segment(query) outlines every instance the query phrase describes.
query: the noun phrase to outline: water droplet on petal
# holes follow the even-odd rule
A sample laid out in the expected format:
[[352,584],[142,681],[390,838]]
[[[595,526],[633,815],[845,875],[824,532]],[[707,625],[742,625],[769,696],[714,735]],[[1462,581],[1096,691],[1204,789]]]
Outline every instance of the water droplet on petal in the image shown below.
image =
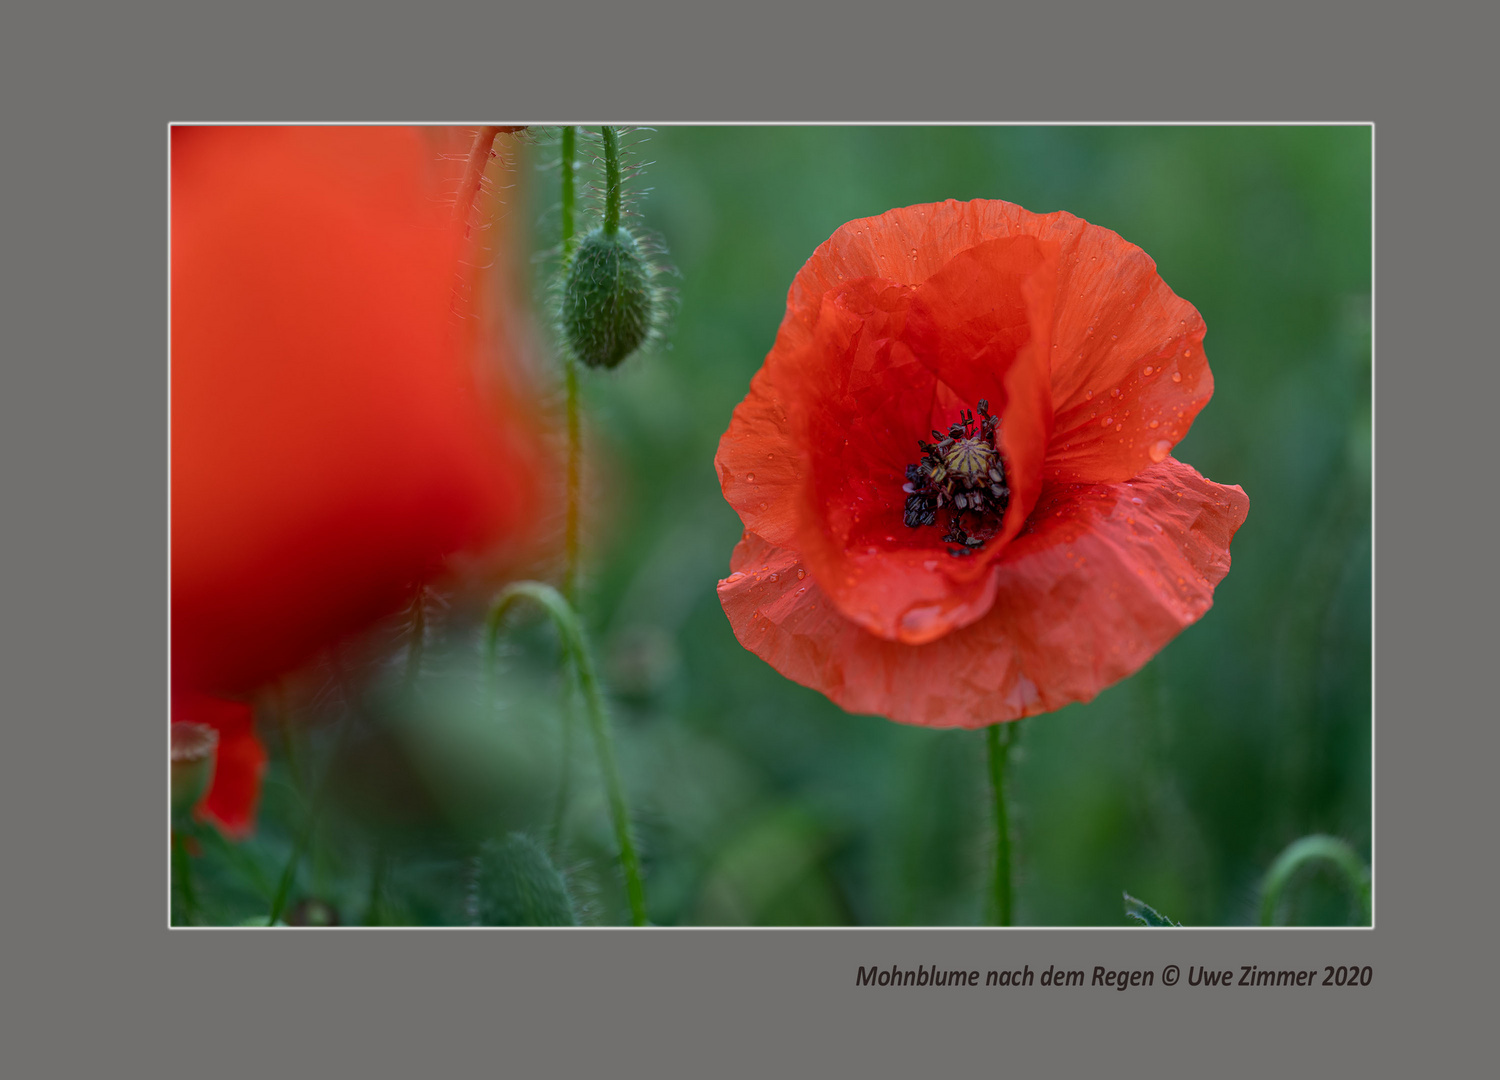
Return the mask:
[[1111,391],[1111,396],[1117,398],[1120,396],[1120,392],[1119,388],[1113,388]]
[[1170,442],[1166,440],[1158,440],[1150,446],[1148,453],[1153,462],[1158,463],[1162,461],[1167,457],[1171,450],[1172,446]]
[[748,473],[746,478],[748,483],[755,483],[755,474],[752,473]]
[[797,578],[800,580],[805,577],[805,571],[799,568],[797,571]]
[[1174,372],[1171,380],[1175,383],[1179,383],[1182,381],[1182,377],[1181,372]]
[[911,608],[902,615],[900,623],[902,629],[910,633],[921,633],[931,626],[941,611],[940,606],[936,605]]
[[769,581],[774,583],[778,580],[779,574],[775,573],[769,574]]
[[727,583],[734,583],[746,577],[746,573],[737,571],[732,573],[725,579]]
[[1102,422],[1102,426],[1107,428],[1113,424],[1113,416],[1105,418]]
[[1086,399],[1091,399],[1094,395],[1093,389],[1088,389],[1090,390],[1086,390]]
[[1143,375],[1146,377],[1150,377],[1154,373],[1155,369],[1153,366],[1147,365],[1143,370]]
[[1151,420],[1149,424],[1149,428],[1154,429],[1159,426],[1159,421],[1155,420]]
[[1144,503],[1144,500],[1139,497],[1132,497],[1132,503],[1140,505]]

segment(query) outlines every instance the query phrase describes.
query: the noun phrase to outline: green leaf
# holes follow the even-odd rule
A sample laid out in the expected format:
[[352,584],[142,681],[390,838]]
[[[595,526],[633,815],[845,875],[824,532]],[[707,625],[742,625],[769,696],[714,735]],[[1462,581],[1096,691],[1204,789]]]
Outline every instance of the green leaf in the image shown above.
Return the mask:
[[1126,915],[1150,927],[1181,927],[1180,923],[1175,922],[1160,913],[1149,905],[1127,893],[1122,893]]
[[477,925],[492,926],[576,926],[577,920],[563,877],[537,843],[523,834],[513,833],[504,840],[490,840],[483,845],[475,862],[472,898],[472,913]]

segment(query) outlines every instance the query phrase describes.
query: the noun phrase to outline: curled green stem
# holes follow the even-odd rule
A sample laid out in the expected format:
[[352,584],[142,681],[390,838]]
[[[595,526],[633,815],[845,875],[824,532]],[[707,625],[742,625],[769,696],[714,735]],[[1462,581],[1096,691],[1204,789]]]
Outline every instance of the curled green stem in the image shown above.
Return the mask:
[[1370,923],[1372,914],[1369,871],[1351,846],[1338,838],[1321,834],[1313,834],[1296,840],[1280,853],[1273,863],[1262,885],[1260,919],[1262,926],[1274,925],[1275,915],[1282,896],[1293,877],[1306,864],[1317,861],[1327,862],[1340,872],[1358,906],[1365,923]]
[[634,924],[641,927],[647,921],[645,900],[638,860],[630,831],[628,812],[615,760],[603,695],[592,658],[576,613],[557,590],[541,582],[524,581],[510,585],[499,594],[490,609],[486,626],[485,655],[492,679],[501,626],[509,610],[521,600],[528,599],[540,606],[554,624],[575,670],[595,743],[625,880],[627,896]]
[[991,908],[995,925],[1012,926],[1014,921],[1012,869],[1012,841],[1007,803],[1006,771],[1009,752],[1016,739],[1019,720],[995,725],[986,728],[988,768],[993,800],[993,812],[995,827],[995,858],[991,889]]

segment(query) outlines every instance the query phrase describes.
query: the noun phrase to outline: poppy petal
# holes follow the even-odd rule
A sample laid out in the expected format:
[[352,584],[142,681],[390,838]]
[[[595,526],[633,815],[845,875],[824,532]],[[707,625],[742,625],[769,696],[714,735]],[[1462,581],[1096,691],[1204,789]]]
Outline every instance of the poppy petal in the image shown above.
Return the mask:
[[[1041,488],[1051,417],[1048,359],[1055,249],[1024,236],[977,244],[916,288],[867,276],[824,291],[811,333],[784,332],[722,439],[717,460],[723,490],[749,530],[776,544],[796,544],[844,614],[878,635],[912,644],[924,643],[982,616],[995,595],[990,565],[1021,527]],[[905,468],[919,456],[918,442],[985,399],[1002,419],[1001,436],[1012,500],[1002,531],[973,557],[953,559],[937,525],[910,531],[903,522]]]
[[457,241],[447,208],[432,192],[434,153],[414,128],[174,128],[172,134],[172,415],[171,419],[173,680],[211,693],[238,694],[308,661],[318,650],[403,607],[419,582],[435,574],[454,551],[477,550],[523,528],[533,487],[518,449],[520,424],[484,399],[452,298]]
[[732,558],[732,574],[719,584],[720,599],[740,642],[790,679],[822,692],[850,712],[876,712],[901,722],[936,727],[979,727],[1092,699],[1100,690],[1133,673],[1211,606],[1214,587],[1229,570],[1229,542],[1249,511],[1242,489],[1215,484],[1180,462],[1167,458],[1128,482],[1047,486],[1027,526],[996,565],[996,598],[985,618],[923,646],[909,646],[876,637],[841,615],[807,572],[795,550],[774,546],[747,530]]
[[188,692],[174,695],[173,720],[205,724],[218,732],[214,772],[208,788],[196,811],[198,817],[215,825],[230,838],[244,839],[253,833],[262,780],[267,761],[266,751],[255,732],[253,708],[247,703]]

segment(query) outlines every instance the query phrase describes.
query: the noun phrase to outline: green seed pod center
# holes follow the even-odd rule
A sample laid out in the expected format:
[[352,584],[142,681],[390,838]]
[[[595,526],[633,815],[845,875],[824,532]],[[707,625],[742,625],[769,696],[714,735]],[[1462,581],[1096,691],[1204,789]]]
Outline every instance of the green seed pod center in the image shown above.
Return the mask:
[[622,227],[611,236],[598,228],[583,239],[574,252],[565,278],[562,311],[562,327],[567,343],[579,361],[591,367],[613,368],[643,344],[651,329],[655,305],[652,284],[653,270],[629,232]]

